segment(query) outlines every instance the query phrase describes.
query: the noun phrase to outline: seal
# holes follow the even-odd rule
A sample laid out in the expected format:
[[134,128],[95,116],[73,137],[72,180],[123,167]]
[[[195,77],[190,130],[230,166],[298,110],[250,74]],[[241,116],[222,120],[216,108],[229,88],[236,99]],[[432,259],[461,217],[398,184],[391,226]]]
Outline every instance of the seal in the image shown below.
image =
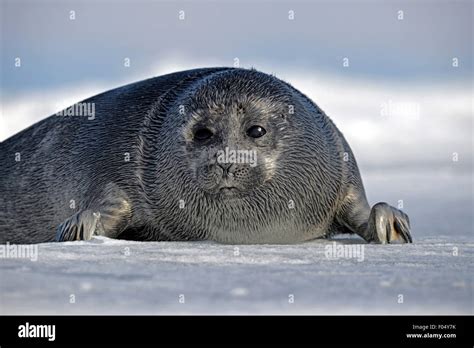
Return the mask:
[[187,70],[149,79],[112,90],[83,101],[81,105],[93,105],[94,117],[76,116],[78,108],[50,116],[1,143],[0,192],[0,241],[14,243],[87,240],[98,234],[112,238],[147,241],[211,240],[229,244],[272,243],[277,244],[296,243],[341,233],[356,233],[368,242],[411,242],[409,218],[405,213],[385,203],[368,204],[356,161],[346,140],[326,114],[310,99],[289,84],[273,76],[254,70],[221,67]]

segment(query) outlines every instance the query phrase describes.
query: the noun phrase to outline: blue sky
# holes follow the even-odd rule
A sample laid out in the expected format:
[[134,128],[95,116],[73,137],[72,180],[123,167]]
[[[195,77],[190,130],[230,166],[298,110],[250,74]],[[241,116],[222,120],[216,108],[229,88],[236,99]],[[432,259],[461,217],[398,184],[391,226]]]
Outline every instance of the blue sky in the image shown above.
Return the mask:
[[[150,67],[175,58],[188,61],[192,65],[233,65],[233,57],[239,57],[242,67],[252,66],[277,73],[282,69],[303,72],[307,74],[322,72],[338,75],[384,81],[429,82],[472,79],[472,1],[466,1],[343,1],[256,1],[203,1],[198,3],[189,1],[174,2],[166,1],[46,1],[2,0],[2,72],[1,89],[4,96],[92,81],[96,82],[131,80],[148,72]],[[14,68],[14,57],[22,57],[22,69]],[[132,64],[127,70],[123,67],[123,57],[130,57]],[[458,69],[452,69],[451,62],[453,57],[457,57],[460,63]],[[350,68],[342,68],[343,57],[349,57]],[[178,10],[185,10],[185,21],[178,20]],[[295,11],[294,21],[287,20],[289,10]],[[70,10],[75,10],[76,20],[69,20]],[[403,11],[404,20],[398,20],[399,10]]]

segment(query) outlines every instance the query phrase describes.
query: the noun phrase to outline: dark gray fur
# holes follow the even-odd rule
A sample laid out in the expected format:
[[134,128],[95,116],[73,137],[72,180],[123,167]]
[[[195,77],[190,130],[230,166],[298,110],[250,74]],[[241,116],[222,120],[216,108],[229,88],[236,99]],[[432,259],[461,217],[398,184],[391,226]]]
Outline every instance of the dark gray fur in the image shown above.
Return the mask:
[[[355,159],[344,137],[321,109],[305,96],[288,84],[272,76],[253,70],[226,68],[207,68],[179,72],[138,82],[97,95],[83,102],[95,103],[95,119],[53,115],[13,136],[0,144],[0,242],[25,243],[87,239],[95,234],[134,240],[198,240],[207,239],[225,243],[294,243],[342,232],[357,233],[367,241],[382,242],[400,241],[411,242],[408,217],[402,212],[384,203],[378,203],[371,209],[367,202]],[[254,169],[245,164],[234,165],[232,171],[216,163],[216,150],[224,147],[256,149],[260,162]],[[192,137],[195,128],[204,125],[212,128],[215,134],[210,143],[196,144]],[[245,137],[245,129],[251,124],[264,124],[268,134],[258,139]],[[230,182],[235,189],[231,194],[222,194],[221,186]],[[21,153],[21,161],[15,161],[15,153]],[[70,208],[70,200],[75,200],[75,209]],[[130,153],[130,161],[125,161],[125,153]],[[291,104],[295,113],[289,113]]]

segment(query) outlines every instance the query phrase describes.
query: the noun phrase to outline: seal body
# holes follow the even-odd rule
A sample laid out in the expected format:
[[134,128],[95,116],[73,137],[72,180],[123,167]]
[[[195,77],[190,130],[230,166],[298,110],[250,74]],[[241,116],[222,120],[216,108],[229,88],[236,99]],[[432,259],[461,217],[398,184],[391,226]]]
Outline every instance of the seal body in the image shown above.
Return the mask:
[[313,102],[286,82],[258,71],[232,68],[206,68],[180,72],[149,79],[103,93],[81,102],[96,111],[92,117],[64,114],[51,116],[0,143],[0,242],[31,243],[54,241],[86,240],[95,235],[146,241],[212,240],[224,243],[293,243],[329,236],[338,232],[357,233],[367,241],[382,242],[411,242],[408,216],[385,203],[378,203],[371,209],[367,202],[355,159],[344,137],[325,113]]

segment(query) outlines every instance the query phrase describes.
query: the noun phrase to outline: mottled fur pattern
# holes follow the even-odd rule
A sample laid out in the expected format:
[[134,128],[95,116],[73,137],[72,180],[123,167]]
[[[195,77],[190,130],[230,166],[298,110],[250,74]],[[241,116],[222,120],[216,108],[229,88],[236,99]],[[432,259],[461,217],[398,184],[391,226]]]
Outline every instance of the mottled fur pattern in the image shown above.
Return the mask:
[[[303,94],[278,78],[253,70],[226,68],[206,68],[175,73],[146,80],[106,92],[83,102],[95,103],[96,114],[94,120],[78,117],[52,116],[28,128],[0,144],[0,242],[29,243],[53,241],[57,230],[93,216],[101,216],[94,233],[116,238],[143,240],[212,240],[224,243],[293,243],[330,235],[337,232],[356,232],[367,240],[377,240],[376,232],[367,228],[370,211],[354,157],[345,139],[325,113]],[[258,153],[258,165],[252,168],[244,164],[234,166],[232,184],[237,188],[233,195],[219,194],[223,168],[216,163],[216,150],[226,147],[252,149]],[[213,130],[214,135],[210,143],[196,143],[193,132],[204,126]],[[258,139],[247,138],[244,131],[253,124],[263,124],[268,134]],[[21,153],[21,161],[15,161],[15,153]],[[87,239],[81,235],[71,239]],[[70,218],[78,213],[73,223]]]

